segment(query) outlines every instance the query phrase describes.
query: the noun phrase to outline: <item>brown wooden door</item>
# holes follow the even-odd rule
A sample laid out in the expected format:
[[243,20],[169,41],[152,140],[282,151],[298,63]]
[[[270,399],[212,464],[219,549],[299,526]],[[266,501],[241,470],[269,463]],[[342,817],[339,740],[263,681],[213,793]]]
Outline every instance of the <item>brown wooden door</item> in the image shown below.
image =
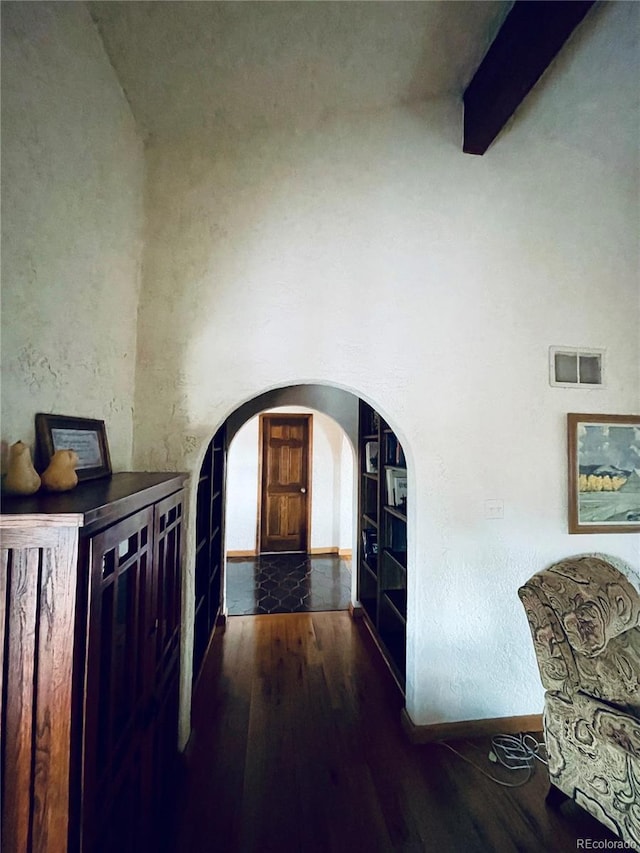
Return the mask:
[[311,415],[261,415],[261,491],[259,552],[307,551],[309,534],[310,486],[309,466],[311,430]]

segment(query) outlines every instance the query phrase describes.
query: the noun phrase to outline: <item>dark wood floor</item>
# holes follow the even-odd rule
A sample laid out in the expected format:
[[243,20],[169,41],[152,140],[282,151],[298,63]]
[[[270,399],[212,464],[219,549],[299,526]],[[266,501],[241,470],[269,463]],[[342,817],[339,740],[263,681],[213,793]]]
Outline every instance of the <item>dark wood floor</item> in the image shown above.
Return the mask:
[[[481,853],[489,851],[576,851],[578,838],[613,839],[609,832],[569,801],[556,813],[543,804],[548,782],[542,764],[524,787],[510,790],[494,784],[439,744],[418,747],[409,744],[400,726],[401,698],[380,662],[363,625],[344,612],[230,617],[225,632],[214,639],[199,685],[194,706],[194,733],[188,751],[175,849],[177,853],[240,851],[244,853],[304,853],[422,851]],[[454,744],[489,770],[487,741]],[[505,780],[515,778],[503,770]]]

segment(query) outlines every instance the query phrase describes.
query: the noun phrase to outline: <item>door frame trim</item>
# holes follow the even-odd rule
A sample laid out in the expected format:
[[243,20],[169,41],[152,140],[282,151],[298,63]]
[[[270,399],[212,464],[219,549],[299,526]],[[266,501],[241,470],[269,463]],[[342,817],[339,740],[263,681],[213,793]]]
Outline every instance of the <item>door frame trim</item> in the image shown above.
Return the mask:
[[[264,426],[265,420],[274,417],[282,417],[307,421],[308,446],[307,461],[307,476],[306,547],[301,553],[309,554],[311,542],[312,479],[313,461],[313,414],[282,411],[268,411],[259,414],[258,463],[257,527],[256,534],[256,554],[271,553],[261,550],[262,506],[264,466]],[[280,553],[293,553],[291,552],[276,552]]]

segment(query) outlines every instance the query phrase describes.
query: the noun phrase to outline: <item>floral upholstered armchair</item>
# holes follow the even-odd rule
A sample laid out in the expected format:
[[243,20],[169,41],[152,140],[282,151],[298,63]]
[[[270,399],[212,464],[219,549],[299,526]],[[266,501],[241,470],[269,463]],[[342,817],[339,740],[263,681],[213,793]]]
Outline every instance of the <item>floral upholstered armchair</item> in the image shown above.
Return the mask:
[[566,559],[536,574],[517,591],[527,613],[542,682],[546,689],[543,719],[551,785],[547,800],[552,805],[569,796],[614,832],[631,847],[640,850],[640,594],[625,576],[606,560],[597,557],[584,556]]

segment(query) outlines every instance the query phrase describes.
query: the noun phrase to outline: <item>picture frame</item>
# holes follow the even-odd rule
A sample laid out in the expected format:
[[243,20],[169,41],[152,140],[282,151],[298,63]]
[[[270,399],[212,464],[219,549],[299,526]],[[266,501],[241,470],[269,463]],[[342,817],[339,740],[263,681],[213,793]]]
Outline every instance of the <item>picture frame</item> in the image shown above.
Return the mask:
[[404,511],[406,510],[407,496],[407,474],[406,469],[392,466],[386,466],[386,498],[385,502],[387,506],[396,507]]
[[568,533],[625,533],[640,532],[640,415],[613,415],[568,413],[567,418],[568,446]]
[[44,471],[55,451],[63,449],[73,449],[79,458],[76,470],[78,482],[110,476],[112,472],[110,456],[104,420],[42,413],[38,413],[35,417],[36,445],[36,459],[39,470]]
[[374,565],[377,559],[378,551],[377,532],[372,529],[362,529],[363,547],[363,554],[364,558],[370,565]]
[[378,441],[372,441],[367,441],[365,447],[365,473],[377,473],[378,471],[379,450]]

